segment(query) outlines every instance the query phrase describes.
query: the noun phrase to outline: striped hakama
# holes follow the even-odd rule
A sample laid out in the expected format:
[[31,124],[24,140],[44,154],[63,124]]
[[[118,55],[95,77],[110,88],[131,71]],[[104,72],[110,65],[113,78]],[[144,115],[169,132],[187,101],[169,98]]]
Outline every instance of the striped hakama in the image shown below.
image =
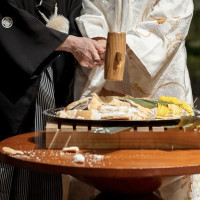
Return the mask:
[[[0,162],[0,200],[62,200],[62,176],[58,175],[35,172],[27,170],[16,168]],[[45,130],[46,117],[42,114],[43,110],[49,109],[51,108],[55,108],[54,90],[53,77],[53,72],[51,67],[48,67],[46,71],[42,73],[42,75],[39,89],[38,94],[36,101],[35,124],[35,131]],[[36,142],[39,143],[41,138],[36,137],[38,138]]]

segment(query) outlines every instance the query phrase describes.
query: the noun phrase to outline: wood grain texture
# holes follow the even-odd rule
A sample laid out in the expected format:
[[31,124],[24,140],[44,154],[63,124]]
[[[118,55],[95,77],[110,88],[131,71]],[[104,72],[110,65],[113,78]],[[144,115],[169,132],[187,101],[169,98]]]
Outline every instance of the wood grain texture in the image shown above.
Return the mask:
[[[148,127],[138,127],[136,131],[132,128],[125,128],[115,133],[94,133],[94,127],[89,131],[87,126],[78,126],[76,130],[72,130],[72,127],[62,124],[61,129],[57,130],[57,124],[53,124],[51,122],[47,123],[46,136],[46,148],[58,148],[62,149],[63,147],[72,146],[77,146],[82,149],[159,149],[163,150],[184,149],[200,149],[200,135],[199,131],[193,128],[186,128],[182,129],[176,128],[170,128],[165,130],[163,127],[154,127],[150,131]],[[52,128],[54,125],[54,129]],[[68,127],[68,129],[65,128]]]
[[124,68],[125,64],[125,60],[126,42],[126,33],[122,32],[109,32],[108,35],[106,49],[105,62],[104,69],[105,67],[104,73],[104,77],[106,80],[121,81],[123,80]]
[[[162,178],[168,176],[187,175],[200,173],[200,149],[170,150],[146,149],[128,149],[114,150],[98,149],[88,150],[84,149],[80,150],[80,153],[85,156],[85,162],[82,164],[74,163],[73,160],[74,153],[63,153],[61,149],[49,149],[45,148],[45,140],[46,132],[34,132],[15,136],[4,140],[0,142],[0,161],[20,168],[49,173],[69,174],[78,178],[94,186],[102,191],[113,192],[124,194],[134,194],[150,192],[156,189],[162,182]],[[16,150],[23,151],[25,155],[13,155],[4,153],[2,148],[6,146]],[[96,159],[95,155],[100,155],[104,157],[100,160]]]

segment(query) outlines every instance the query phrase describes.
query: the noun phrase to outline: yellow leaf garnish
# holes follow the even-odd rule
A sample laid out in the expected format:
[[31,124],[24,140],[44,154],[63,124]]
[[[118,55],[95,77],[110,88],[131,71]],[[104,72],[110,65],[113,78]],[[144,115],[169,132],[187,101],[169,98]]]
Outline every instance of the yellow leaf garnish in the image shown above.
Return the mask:
[[189,113],[189,115],[193,116],[194,115],[193,112],[192,106],[188,104],[187,103],[182,101],[175,97],[170,97],[160,96],[159,100],[162,101],[174,104],[181,106],[182,106],[183,109]]
[[171,112],[170,113],[170,109],[166,106],[161,104],[158,104],[157,118],[158,117],[169,117]]

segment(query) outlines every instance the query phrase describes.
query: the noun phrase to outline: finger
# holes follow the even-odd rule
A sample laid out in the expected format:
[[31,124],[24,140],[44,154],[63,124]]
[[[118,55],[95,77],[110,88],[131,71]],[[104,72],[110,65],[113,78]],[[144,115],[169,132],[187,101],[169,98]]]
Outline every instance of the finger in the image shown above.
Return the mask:
[[92,68],[94,64],[94,62],[99,62],[101,60],[100,56],[94,46],[92,42],[91,44],[91,40],[90,42],[85,44],[86,45],[84,49],[84,51],[75,51],[75,54],[77,59],[81,65],[87,67]]
[[98,62],[95,62],[94,64],[94,68],[98,67],[103,66],[103,64]]
[[73,55],[75,55],[75,57],[79,63],[81,65],[85,67],[92,66],[94,63],[93,59],[89,52],[88,52],[85,54],[84,54],[81,52],[77,52]]
[[105,52],[100,54],[99,55],[101,59],[102,60],[106,59],[105,58]]
[[102,47],[99,51],[97,48],[99,54],[101,54],[105,52],[107,50],[103,48],[102,50]]
[[93,40],[92,41],[96,49],[99,53],[104,53],[105,52],[105,48],[103,47],[101,46],[103,45],[99,45],[99,43],[97,41]]
[[101,60],[101,59],[97,51],[96,50],[95,48],[92,52],[91,50],[91,55],[93,63],[94,61],[97,62]]
[[104,60],[100,60],[98,63],[99,67],[100,66],[104,65]]
[[86,63],[82,64],[82,66],[87,68],[90,69],[96,68],[102,66],[102,64],[98,62],[93,62],[95,63]]
[[94,46],[95,47],[98,54],[100,53],[101,54],[105,52],[105,48],[104,48],[100,45],[94,40],[92,40],[92,42]]
[[81,60],[80,62],[79,60],[79,64],[84,67],[86,68],[90,68],[89,69],[94,67],[94,62],[91,62],[87,60]]

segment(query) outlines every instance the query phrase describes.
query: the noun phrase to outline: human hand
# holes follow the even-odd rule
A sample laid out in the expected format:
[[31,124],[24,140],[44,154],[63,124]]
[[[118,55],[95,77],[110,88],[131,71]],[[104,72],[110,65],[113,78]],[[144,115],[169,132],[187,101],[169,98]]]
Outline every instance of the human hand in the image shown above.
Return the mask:
[[99,52],[99,55],[101,59],[99,62],[102,66],[104,63],[105,55],[107,40],[105,38],[97,37],[96,38],[92,38],[104,49],[104,52],[103,53]]
[[106,50],[100,45],[99,45],[97,41],[84,37],[78,37],[70,35],[56,50],[60,50],[72,53],[79,63],[81,65],[87,68],[92,68],[96,67],[101,66],[101,59],[99,54],[101,54]]

